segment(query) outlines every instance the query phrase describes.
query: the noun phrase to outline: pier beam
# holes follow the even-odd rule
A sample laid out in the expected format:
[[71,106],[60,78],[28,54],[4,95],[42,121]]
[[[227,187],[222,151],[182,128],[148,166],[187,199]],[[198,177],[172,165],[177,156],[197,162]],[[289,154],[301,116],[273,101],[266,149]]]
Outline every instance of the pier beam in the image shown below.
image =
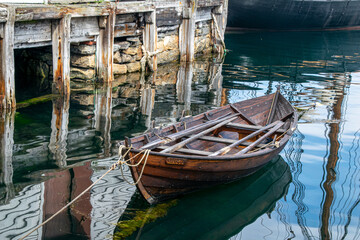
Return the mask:
[[8,12],[7,21],[3,23],[0,23],[0,77],[0,109],[8,109],[15,108],[16,104],[15,97],[15,83],[14,85],[15,74],[14,70],[15,66],[14,53],[14,33],[15,13],[15,9],[8,7]]
[[151,11],[153,12],[146,13],[145,16],[145,21],[146,23],[143,38],[145,50],[147,53],[149,58],[148,62],[149,66],[152,71],[156,71],[157,69],[157,58],[156,54],[157,46],[157,40],[156,19],[156,11]]
[[116,16],[115,9],[111,8],[107,17],[99,17],[99,25],[100,31],[99,35],[96,40],[96,69],[97,75],[99,80],[103,82],[112,82],[113,78],[113,56],[114,34],[114,29]]
[[52,25],[52,43],[53,65],[53,93],[69,96],[70,94],[70,43],[71,15],[65,15],[62,19],[58,20],[53,20]]
[[191,0],[188,4],[188,6],[183,9],[183,19],[179,29],[179,39],[180,61],[183,62],[191,62],[194,60],[195,42],[195,25],[197,6],[197,1],[195,0]]

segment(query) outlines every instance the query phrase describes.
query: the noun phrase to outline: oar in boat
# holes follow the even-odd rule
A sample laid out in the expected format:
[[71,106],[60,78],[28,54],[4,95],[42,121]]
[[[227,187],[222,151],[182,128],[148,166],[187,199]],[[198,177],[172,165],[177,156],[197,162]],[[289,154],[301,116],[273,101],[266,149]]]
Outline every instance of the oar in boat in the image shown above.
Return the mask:
[[175,141],[183,137],[210,127],[219,123],[225,121],[230,118],[236,117],[235,120],[239,114],[238,113],[236,114],[232,114],[228,116],[224,117],[221,117],[217,119],[209,121],[203,124],[195,126],[179,132],[166,136],[166,139],[159,139],[149,143],[140,148],[140,150],[145,149],[153,149],[161,145],[162,144],[167,144]]
[[244,154],[251,150],[252,149],[268,137],[274,133],[281,127],[284,125],[284,122],[281,121],[275,125],[271,130],[262,136],[257,140],[255,141],[251,144],[234,155],[239,155]]
[[170,147],[160,152],[163,153],[170,153],[175,151],[181,148],[185,145],[215,130],[223,126],[236,119],[237,119],[237,115],[236,117],[233,117],[225,121],[222,118],[222,122],[214,126],[191,137],[185,140]]
[[[277,124],[282,123],[281,126],[285,123],[284,122],[278,121],[275,122],[270,124],[254,132],[239,140],[235,142],[230,145],[223,148],[217,151],[210,155],[210,156],[214,156],[226,154],[228,152],[233,148],[250,139],[271,128],[275,126],[277,126]],[[276,130],[279,128],[280,128],[279,126]]]

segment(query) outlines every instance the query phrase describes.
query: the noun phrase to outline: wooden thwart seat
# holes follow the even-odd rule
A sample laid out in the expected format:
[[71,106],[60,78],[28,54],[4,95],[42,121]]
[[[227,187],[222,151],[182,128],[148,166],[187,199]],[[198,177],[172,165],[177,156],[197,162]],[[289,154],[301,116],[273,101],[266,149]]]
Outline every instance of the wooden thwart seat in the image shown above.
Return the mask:
[[[215,137],[209,136],[202,136],[204,137],[200,137],[199,140],[209,141],[219,143],[231,144],[239,140],[230,139],[226,138]],[[245,141],[240,144],[240,145],[247,146],[251,144],[252,142]],[[261,147],[264,145],[262,144],[260,144],[257,146]]]
[[[248,149],[251,146],[253,148],[267,137],[271,135],[272,134],[284,124],[285,123],[281,121],[277,121],[273,123],[268,125],[241,139],[235,142],[228,146],[223,148],[212,154],[209,156],[214,156],[226,154],[228,152],[234,147],[238,146],[239,145],[245,141],[257,136],[258,135],[268,129],[272,128],[270,131],[261,137],[256,141],[244,149]],[[244,151],[243,150],[239,152],[239,153]],[[256,143],[256,145],[253,144]],[[258,140],[260,140],[261,138],[261,141]]]
[[[229,118],[231,119],[224,120],[221,122],[212,127],[201,132],[196,134],[193,136],[185,140],[170,147],[160,152],[165,153],[170,153],[175,151],[181,148],[185,145],[215,130],[219,128],[236,119],[237,119],[237,116],[233,117]],[[237,113],[236,115],[238,115]],[[186,136],[185,134],[184,136]]]
[[[234,155],[241,155],[246,153],[251,150],[255,147],[261,142],[263,141],[268,137],[275,133],[277,129],[278,129],[284,125],[284,122],[280,121],[277,121],[273,123],[277,123],[273,128],[268,131],[270,132],[268,132],[255,141],[247,147],[243,149],[239,152]],[[268,125],[269,126],[272,124]]]
[[[235,123],[229,123],[224,127],[227,127],[239,130],[247,130],[254,131],[259,130],[265,126],[257,125],[251,125]],[[279,129],[275,132],[282,133],[286,131],[283,129]]]
[[[199,150],[193,149],[181,148],[175,151],[175,152],[187,154],[191,154],[205,156],[209,156],[214,153],[214,152]],[[199,140],[209,141],[219,143],[230,144],[236,142],[237,140],[208,136],[202,136],[204,137],[200,137]],[[244,146],[248,146],[252,144],[252,142],[246,141],[238,145]],[[170,147],[171,146],[158,146],[157,149],[164,150]],[[258,144],[257,147],[263,147],[266,145],[264,144]]]
[[[232,114],[229,116],[227,115],[207,122],[201,125],[195,126],[187,129],[180,132],[174,133],[169,135],[165,138],[161,138],[155,141],[149,143],[140,148],[141,150],[144,149],[153,149],[163,144],[165,144],[176,141],[176,140],[194,133],[201,130],[211,127],[211,129],[215,127],[218,128],[220,124],[221,126],[227,124],[226,123],[230,122],[229,119],[231,119],[231,121],[235,120],[239,114]],[[225,120],[225,124],[224,123]]]

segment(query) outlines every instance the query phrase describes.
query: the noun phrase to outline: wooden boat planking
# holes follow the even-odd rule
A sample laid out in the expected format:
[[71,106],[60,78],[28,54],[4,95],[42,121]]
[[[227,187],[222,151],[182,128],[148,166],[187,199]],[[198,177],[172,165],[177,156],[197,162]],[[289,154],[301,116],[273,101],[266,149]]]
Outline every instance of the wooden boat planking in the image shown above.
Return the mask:
[[[160,130],[155,130],[137,137],[126,140],[124,144],[131,149],[125,159],[131,159],[131,164],[136,164],[141,158],[143,149],[151,149],[144,169],[142,163],[135,167],[130,167],[135,182],[139,181],[137,187],[147,201],[153,203],[202,188],[222,183],[233,181],[253,173],[279,154],[291,136],[297,125],[297,114],[293,107],[279,92],[273,94],[247,100],[218,108],[196,116],[185,118],[175,124]],[[257,131],[260,132],[228,150],[224,155],[210,156],[230,145],[223,140],[234,143]],[[280,138],[277,142],[276,146],[264,147],[263,139],[270,138],[273,143],[275,136]],[[253,151],[258,145],[265,148]],[[265,127],[266,123],[277,127]],[[245,149],[252,152],[239,153]]]

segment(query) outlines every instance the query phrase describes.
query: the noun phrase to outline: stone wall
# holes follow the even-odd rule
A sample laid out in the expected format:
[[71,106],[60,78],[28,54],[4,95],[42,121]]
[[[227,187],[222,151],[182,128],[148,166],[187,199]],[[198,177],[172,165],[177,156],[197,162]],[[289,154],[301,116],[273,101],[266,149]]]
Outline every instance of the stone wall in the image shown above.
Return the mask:
[[157,52],[157,59],[159,65],[163,64],[178,61],[180,57],[179,44],[179,28],[178,24],[173,26],[167,27],[159,27],[158,30]]
[[118,75],[128,73],[136,72],[140,71],[141,67],[140,61],[143,57],[142,43],[142,39],[139,35],[134,37],[120,38],[115,40],[114,45],[113,71],[114,75]]
[[197,56],[202,55],[210,55],[213,50],[212,45],[212,25],[211,21],[202,21],[196,23],[195,38],[195,53]]
[[70,49],[71,53],[70,60],[71,72],[71,76],[70,74],[71,79],[75,81],[80,80],[91,80],[91,81],[95,79],[95,59],[96,45],[92,42],[85,42],[87,43],[77,44],[72,44]]

